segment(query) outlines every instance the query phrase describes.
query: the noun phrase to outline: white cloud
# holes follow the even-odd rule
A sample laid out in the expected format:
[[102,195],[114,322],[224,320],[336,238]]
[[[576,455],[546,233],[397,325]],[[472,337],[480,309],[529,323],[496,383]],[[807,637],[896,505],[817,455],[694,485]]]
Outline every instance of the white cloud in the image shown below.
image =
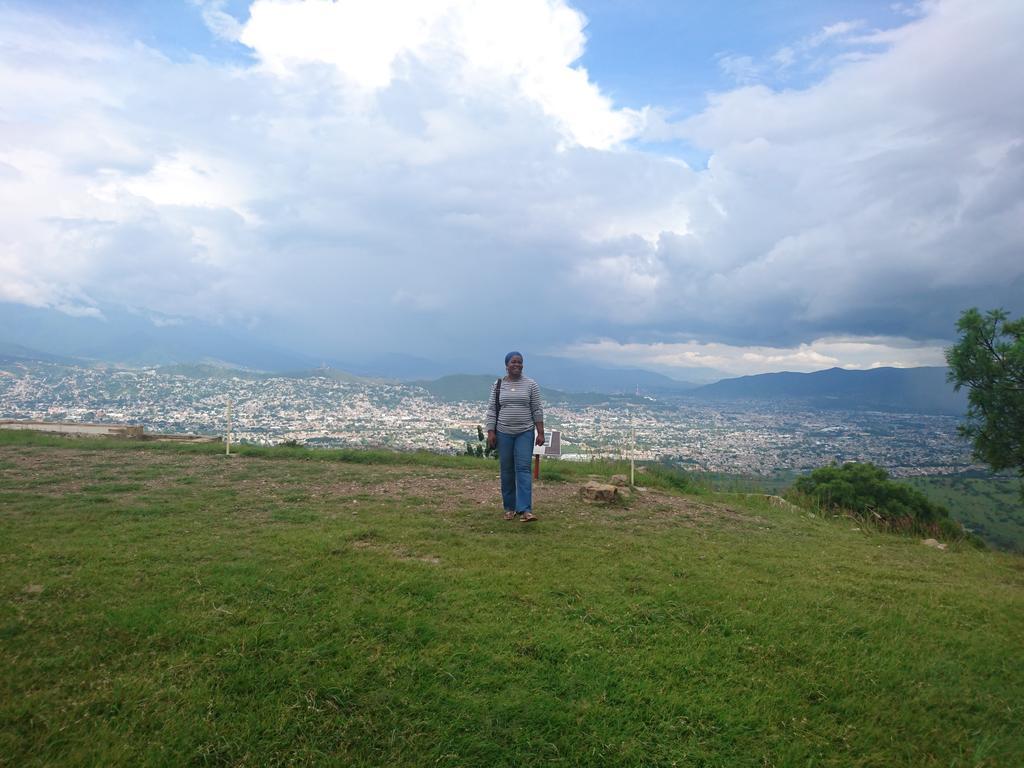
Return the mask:
[[921,0],[918,2],[898,2],[890,4],[890,9],[895,13],[912,18],[916,18],[925,14],[934,8],[935,3],[934,0]]
[[[329,351],[357,343],[412,349],[437,342],[468,353],[506,342],[551,349],[574,339],[607,338],[609,354],[647,360],[657,341],[696,340],[662,349],[664,365],[782,367],[934,362],[935,339],[950,336],[958,311],[973,304],[1024,310],[1024,95],[1019,77],[1024,8],[1011,0],[947,0],[897,28],[877,33],[860,61],[843,61],[806,89],[746,86],[712,96],[705,110],[673,124],[662,119],[661,138],[685,141],[711,154],[705,171],[624,143],[653,112],[618,110],[578,64],[585,42],[583,16],[559,0],[502,4],[448,0],[409,4],[259,1],[237,36],[258,55],[259,66],[171,59],[136,43],[33,15],[0,13],[0,299],[89,311],[108,302],[176,316],[241,317],[285,342]],[[865,31],[848,25],[830,28],[829,41],[842,44]],[[493,319],[513,310],[522,323],[511,329]],[[223,14],[217,2],[201,9]]]
[[230,41],[237,41],[242,32],[242,25],[232,16],[224,10],[226,0],[189,0],[199,7],[203,21],[210,30],[219,38]]
[[567,141],[587,147],[610,148],[635,135],[642,129],[643,114],[629,109],[616,109],[589,79],[586,70],[575,64],[584,51],[584,17],[561,0],[520,0],[513,4],[480,0],[380,0],[370,3],[311,0],[302,4],[280,0],[257,0],[238,39],[256,52],[266,67],[283,77],[298,76],[304,67],[319,64],[331,65],[347,83],[364,92],[376,92],[407,76],[410,68],[425,67],[441,78],[449,89],[495,88],[507,96],[518,96],[532,102],[557,123]]
[[784,46],[777,51],[772,55],[771,59],[774,64],[781,69],[787,68],[793,65],[797,60],[797,53],[792,46]]
[[[1018,79],[1003,76],[1022,64],[1017,38],[1024,32],[1024,8],[1014,3],[947,2],[930,14],[891,33],[891,46],[862,61],[845,63],[819,83],[804,90],[775,91],[761,85],[715,95],[706,111],[677,125],[675,136],[709,149],[713,154],[691,206],[689,252],[680,262],[677,243],[667,239],[657,248],[664,263],[677,263],[665,293],[701,302],[693,309],[659,308],[687,329],[715,328],[751,338],[778,339],[783,328],[802,328],[795,336],[825,332],[949,334],[958,311],[973,304],[1020,304],[1024,267],[1020,254],[1024,236],[1024,89]],[[699,212],[698,206],[715,199],[724,215]],[[971,51],[970,55],[949,57],[949,50]],[[758,327],[772,329],[761,337]]]
[[[739,55],[727,53],[721,53],[716,57],[719,67],[723,73],[731,78],[737,83],[745,85],[758,82],[761,78],[764,70],[763,66],[759,64],[749,55]],[[788,58],[787,54],[780,52],[776,54],[784,61]]]
[[98,197],[113,198],[124,192],[143,198],[158,206],[196,206],[217,209],[230,209],[248,220],[254,217],[247,211],[245,203],[252,195],[252,184],[246,180],[245,170],[232,168],[218,158],[205,157],[184,150],[159,159],[145,175],[132,175],[118,174],[121,178],[111,178],[93,192]]
[[924,344],[907,339],[870,337],[866,338],[823,338],[791,347],[751,346],[697,342],[623,343],[608,339],[577,344],[558,350],[566,356],[618,366],[655,368],[686,378],[688,369],[710,368],[734,376],[776,371],[810,372],[832,367],[855,369],[890,367],[944,366],[943,347],[934,343]]
[[847,37],[852,33],[864,27],[866,23],[862,20],[851,20],[847,21],[842,21],[824,26],[820,31],[810,36],[804,41],[803,46],[810,48],[818,47],[826,42],[834,39]]
[[[827,67],[867,57],[870,50],[876,46],[889,43],[888,32],[876,30],[866,34],[856,34],[866,26],[864,20],[845,20],[826,25],[817,31],[782,46],[765,59],[756,59],[750,55],[731,53],[721,53],[716,57],[720,70],[739,85],[752,85],[778,79],[784,83],[795,71],[809,72],[820,71]],[[860,50],[850,48],[854,46],[861,46]]]

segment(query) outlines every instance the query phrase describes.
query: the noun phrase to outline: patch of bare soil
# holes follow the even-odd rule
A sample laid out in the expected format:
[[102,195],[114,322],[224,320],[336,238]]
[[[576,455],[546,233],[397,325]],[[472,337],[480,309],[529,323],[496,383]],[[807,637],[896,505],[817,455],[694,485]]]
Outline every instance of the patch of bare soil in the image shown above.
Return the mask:
[[[208,488],[232,488],[242,504],[255,499],[286,503],[351,504],[396,501],[416,501],[441,514],[477,508],[502,512],[498,471],[462,471],[416,466],[374,466],[328,462],[295,464],[291,462],[239,456],[231,458],[207,454],[194,455],[148,451],[117,452],[64,449],[7,447],[0,449],[0,457],[11,465],[2,471],[5,481],[30,483],[38,492],[57,495],[77,491],[95,482],[125,482],[137,485],[139,494],[179,485],[185,477]],[[653,490],[633,493],[626,506],[609,506],[584,502],[578,497],[580,483],[546,482],[542,480],[534,485],[534,508],[539,518],[570,516],[591,520],[613,522],[639,518],[657,522],[696,525],[713,520],[740,525],[765,523],[759,516],[721,504],[714,504]],[[392,554],[397,557],[415,557],[407,554]]]
[[[725,505],[708,503],[654,490],[633,493],[626,507],[586,503],[579,498],[580,483],[542,482],[534,484],[534,512],[543,519],[547,515],[570,515],[595,520],[641,519],[697,525],[702,521],[714,520],[734,524],[759,524],[765,521],[751,513],[737,510]],[[489,507],[497,513],[502,509],[498,473],[468,472],[450,476],[434,474],[422,468],[400,468],[369,489],[363,488],[363,494],[384,499],[420,499],[441,513],[463,510],[468,506]],[[324,489],[329,492],[343,489],[335,484]]]

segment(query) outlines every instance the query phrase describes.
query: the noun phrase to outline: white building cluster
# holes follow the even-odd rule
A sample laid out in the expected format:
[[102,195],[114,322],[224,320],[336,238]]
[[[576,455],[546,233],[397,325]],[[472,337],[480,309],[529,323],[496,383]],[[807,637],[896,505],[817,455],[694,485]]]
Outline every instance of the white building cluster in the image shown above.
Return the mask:
[[[65,420],[143,424],[149,432],[225,434],[229,399],[232,407],[232,440],[267,445],[289,441],[318,446],[376,447],[461,453],[467,441],[475,444],[485,402],[444,403],[417,386],[335,378],[327,374],[302,377],[208,375],[78,367],[41,363],[8,364],[0,379],[0,418]],[[956,418],[910,414],[810,410],[790,405],[766,406],[764,402],[711,404],[682,399],[638,405],[547,405],[546,426],[562,430],[563,454],[577,458],[612,457],[663,460],[706,471],[764,474],[785,470],[807,470],[834,461],[873,461],[898,475],[950,473],[972,467],[968,446],[956,435]]]

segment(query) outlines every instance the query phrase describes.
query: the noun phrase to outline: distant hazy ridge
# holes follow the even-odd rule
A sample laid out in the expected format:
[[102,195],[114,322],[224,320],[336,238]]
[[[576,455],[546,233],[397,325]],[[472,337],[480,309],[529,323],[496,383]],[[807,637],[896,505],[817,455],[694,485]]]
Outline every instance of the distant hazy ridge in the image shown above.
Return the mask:
[[[227,330],[197,321],[173,321],[108,309],[105,317],[71,317],[60,312],[0,302],[0,357],[80,364],[103,363],[133,367],[178,366],[167,371],[205,378],[226,375],[257,377],[268,375],[297,377],[322,376],[346,381],[359,377],[412,381],[444,401],[484,400],[494,377],[501,374],[501,356],[496,354],[493,373],[475,375],[456,373],[477,367],[470,364],[425,360],[406,355],[384,354],[372,361],[319,360],[273,346],[241,328]],[[835,368],[813,373],[772,373],[728,379],[700,387],[643,369],[611,368],[576,360],[527,353],[527,373],[541,385],[547,401],[586,404],[635,400],[637,393],[660,400],[690,397],[705,400],[797,400],[819,409],[880,410],[961,415],[966,409],[966,393],[955,393],[945,379],[946,368],[879,369],[856,371]]]
[[772,373],[729,379],[698,388],[689,393],[693,396],[712,400],[765,399],[803,400],[817,408],[870,409],[960,415],[966,411],[967,399],[965,391],[955,392],[946,379],[947,367],[922,367],[908,369],[882,368],[860,371],[835,368],[811,373]]

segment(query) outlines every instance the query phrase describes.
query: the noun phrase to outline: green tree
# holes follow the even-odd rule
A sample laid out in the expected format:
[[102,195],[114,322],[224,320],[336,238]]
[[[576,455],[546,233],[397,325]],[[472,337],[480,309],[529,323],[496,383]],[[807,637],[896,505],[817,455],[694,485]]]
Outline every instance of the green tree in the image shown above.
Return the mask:
[[966,421],[959,428],[960,433],[972,442],[975,456],[996,470],[1015,469],[1024,479],[1024,318],[1011,321],[1007,312],[1001,309],[992,310],[982,315],[975,307],[962,313],[957,325],[960,336],[958,342],[946,351],[946,359],[950,369],[948,377],[958,391],[965,386],[969,388]]

